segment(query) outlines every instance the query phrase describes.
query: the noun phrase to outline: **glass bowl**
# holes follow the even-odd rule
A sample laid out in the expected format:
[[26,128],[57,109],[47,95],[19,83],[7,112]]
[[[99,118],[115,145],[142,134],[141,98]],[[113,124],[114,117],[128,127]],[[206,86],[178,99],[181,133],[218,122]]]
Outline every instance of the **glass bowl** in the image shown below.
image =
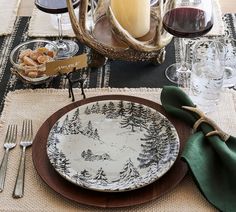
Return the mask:
[[38,40],[31,40],[20,44],[13,49],[10,55],[10,62],[11,62],[13,66],[12,70],[14,74],[20,78],[23,82],[33,84],[39,84],[44,83],[52,79],[52,77],[45,74],[46,67],[45,63],[56,60],[58,49],[56,45],[52,42],[47,40],[36,39]]

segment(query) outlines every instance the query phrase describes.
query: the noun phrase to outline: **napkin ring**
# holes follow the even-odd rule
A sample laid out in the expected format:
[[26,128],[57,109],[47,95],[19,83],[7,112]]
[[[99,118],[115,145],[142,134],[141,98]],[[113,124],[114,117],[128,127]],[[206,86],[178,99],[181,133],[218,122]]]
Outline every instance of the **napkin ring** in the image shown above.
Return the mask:
[[205,115],[204,113],[197,108],[195,107],[183,106],[181,107],[187,110],[195,113],[199,115],[200,118],[194,123],[193,128],[195,132],[201,123],[206,123],[210,125],[214,130],[206,134],[207,137],[215,135],[218,135],[224,142],[227,141],[230,136],[230,135],[226,133],[218,127],[216,123],[212,120],[206,116]]

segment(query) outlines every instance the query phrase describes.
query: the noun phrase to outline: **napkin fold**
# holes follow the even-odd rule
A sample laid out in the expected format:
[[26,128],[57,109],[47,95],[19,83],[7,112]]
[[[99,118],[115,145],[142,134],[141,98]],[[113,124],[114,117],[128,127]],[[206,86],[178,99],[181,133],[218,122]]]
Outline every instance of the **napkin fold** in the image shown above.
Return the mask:
[[[205,123],[201,123],[196,132],[190,136],[185,146],[181,158],[186,161],[192,173],[196,183],[202,193],[210,203],[222,211],[228,211],[226,212],[236,211],[236,137],[230,136],[225,142],[218,135],[214,135],[207,137],[206,134],[213,131],[215,129],[209,124]],[[195,106],[189,97],[179,88],[172,86],[167,86],[163,88],[161,95],[161,101],[166,112],[184,121],[192,127],[200,117],[200,115],[192,111],[187,110],[181,107],[186,106],[195,107]]]

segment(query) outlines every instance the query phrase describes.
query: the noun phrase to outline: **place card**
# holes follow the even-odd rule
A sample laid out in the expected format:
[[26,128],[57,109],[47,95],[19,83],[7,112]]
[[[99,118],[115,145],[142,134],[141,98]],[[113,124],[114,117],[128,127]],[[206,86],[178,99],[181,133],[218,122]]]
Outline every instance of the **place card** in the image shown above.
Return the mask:
[[86,54],[80,54],[82,55],[72,57],[67,59],[62,60],[58,60],[46,63],[46,69],[45,74],[49,76],[51,76],[61,74],[65,74],[73,71],[74,68],[79,69],[85,68],[88,67],[88,55]]

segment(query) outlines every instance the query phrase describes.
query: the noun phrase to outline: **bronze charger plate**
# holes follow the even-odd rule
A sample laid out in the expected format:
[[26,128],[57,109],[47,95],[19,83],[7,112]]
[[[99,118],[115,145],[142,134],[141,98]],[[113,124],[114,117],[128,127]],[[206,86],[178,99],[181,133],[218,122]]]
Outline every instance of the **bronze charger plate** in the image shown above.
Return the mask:
[[[32,148],[32,154],[34,166],[42,180],[52,189],[66,198],[82,204],[106,208],[131,206],[141,204],[155,199],[176,187],[186,174],[188,169],[186,163],[180,160],[180,156],[184,145],[187,139],[190,134],[191,130],[186,124],[166,114],[162,106],[152,101],[137,97],[121,95],[106,95],[104,96],[97,96],[75,102],[68,105],[59,110],[52,115],[42,124],[35,137]],[[75,108],[88,103],[103,100],[121,100],[134,102],[146,105],[160,112],[170,120],[177,130],[180,140],[180,149],[178,158],[170,170],[162,177],[153,183],[139,189],[123,192],[102,192],[90,190],[77,186],[65,179],[57,173],[49,161],[47,153],[47,141],[49,133],[51,129],[57,120],[69,111]]]

